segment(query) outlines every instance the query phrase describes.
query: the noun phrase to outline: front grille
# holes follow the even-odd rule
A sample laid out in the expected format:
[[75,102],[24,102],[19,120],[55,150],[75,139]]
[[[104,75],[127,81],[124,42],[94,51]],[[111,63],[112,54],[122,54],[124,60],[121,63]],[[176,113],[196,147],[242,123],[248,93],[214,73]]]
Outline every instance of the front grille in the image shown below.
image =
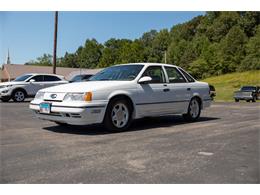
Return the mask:
[[69,117],[74,118],[81,118],[81,115],[76,113],[61,113],[57,112],[45,113],[40,113],[39,111],[35,111],[36,114],[45,115],[51,116],[64,117],[71,118]]
[[62,100],[56,100],[48,99],[44,99],[44,101],[53,102],[62,102]]
[[38,114],[45,115],[55,116],[62,117],[62,114],[58,112],[44,113],[38,112],[40,111],[34,111]]

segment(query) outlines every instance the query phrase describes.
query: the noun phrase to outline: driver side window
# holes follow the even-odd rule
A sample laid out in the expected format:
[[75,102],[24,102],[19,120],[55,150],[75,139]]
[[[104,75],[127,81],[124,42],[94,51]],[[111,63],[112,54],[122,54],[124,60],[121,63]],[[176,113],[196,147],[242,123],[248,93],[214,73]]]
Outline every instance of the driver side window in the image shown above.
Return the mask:
[[165,83],[165,78],[164,73],[161,66],[151,66],[147,68],[143,74],[142,77],[147,76],[151,77],[152,79],[153,80],[148,83]]

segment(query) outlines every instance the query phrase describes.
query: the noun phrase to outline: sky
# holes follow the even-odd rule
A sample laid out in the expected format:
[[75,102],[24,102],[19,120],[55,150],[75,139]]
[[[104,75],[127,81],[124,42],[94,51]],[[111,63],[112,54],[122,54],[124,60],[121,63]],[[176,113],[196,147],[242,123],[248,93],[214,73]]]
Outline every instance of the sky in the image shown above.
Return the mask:
[[[140,38],[144,32],[154,29],[159,31],[160,30],[166,28],[170,29],[174,25],[188,21],[194,17],[205,14],[204,12],[184,12],[173,12],[59,12],[58,31],[58,37],[57,56],[59,57],[63,56],[66,52],[75,52],[79,46],[84,45],[86,39],[90,39],[95,38],[98,42],[103,43],[111,38],[122,38],[133,39]],[[22,64],[41,56],[45,53],[49,54],[53,54],[54,12],[0,12],[0,65],[6,62],[8,49],[10,50],[11,64]]]

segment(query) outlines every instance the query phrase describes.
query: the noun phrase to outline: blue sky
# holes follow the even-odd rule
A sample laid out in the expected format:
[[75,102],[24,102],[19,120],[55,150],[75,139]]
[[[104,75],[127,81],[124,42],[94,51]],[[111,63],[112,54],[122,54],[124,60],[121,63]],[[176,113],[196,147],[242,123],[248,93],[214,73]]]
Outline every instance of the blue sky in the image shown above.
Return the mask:
[[[143,33],[154,29],[159,30],[165,28],[170,29],[172,26],[189,20],[196,16],[204,14],[204,12],[59,12],[58,41],[58,45],[57,54],[59,57],[64,55],[65,52],[74,52],[79,46],[84,44],[86,39],[94,38],[99,42],[103,43],[110,38],[124,38],[133,39],[141,37]],[[6,61],[7,51],[9,47],[11,58],[11,63],[22,64],[43,55],[44,53],[48,53],[52,54],[53,44],[54,14],[53,12],[0,12],[0,65]]]

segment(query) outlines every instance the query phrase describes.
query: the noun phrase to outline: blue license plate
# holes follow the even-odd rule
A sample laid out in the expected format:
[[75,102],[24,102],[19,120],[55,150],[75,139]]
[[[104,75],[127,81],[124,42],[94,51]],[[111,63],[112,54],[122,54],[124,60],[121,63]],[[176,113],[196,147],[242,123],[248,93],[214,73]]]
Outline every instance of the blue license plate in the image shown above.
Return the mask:
[[51,111],[51,104],[49,103],[41,103],[40,106],[40,113],[45,113],[49,114]]

